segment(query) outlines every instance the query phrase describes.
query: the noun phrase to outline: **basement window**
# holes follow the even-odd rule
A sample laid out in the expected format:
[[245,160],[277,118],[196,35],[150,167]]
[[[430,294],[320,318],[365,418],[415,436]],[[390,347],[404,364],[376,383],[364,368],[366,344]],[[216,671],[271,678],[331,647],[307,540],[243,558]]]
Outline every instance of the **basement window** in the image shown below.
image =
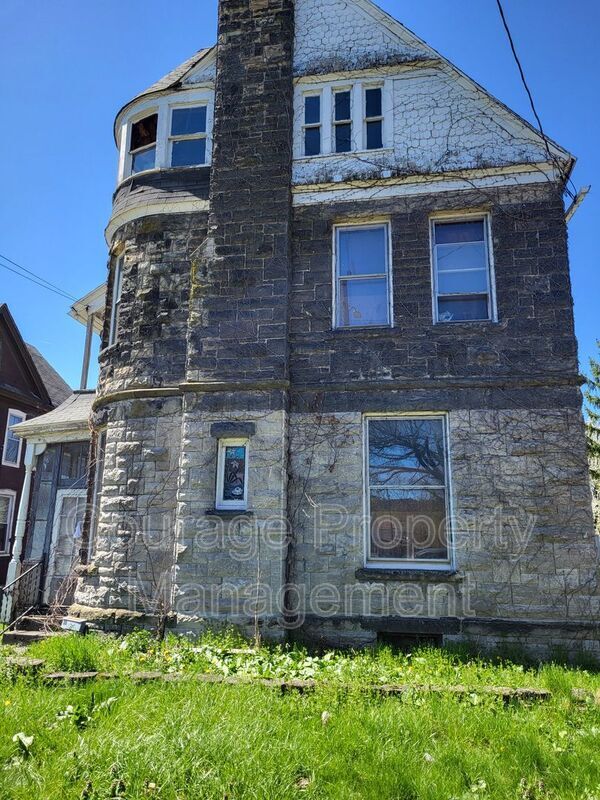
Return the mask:
[[17,468],[21,467],[21,457],[23,440],[18,437],[11,429],[12,426],[26,421],[26,416],[23,412],[12,409],[8,410],[6,429],[2,457],[2,465]]
[[173,108],[171,114],[171,123],[169,140],[170,144],[170,163],[172,167],[178,167],[204,165],[206,161],[207,143],[207,105],[190,107]]
[[368,549],[367,560],[370,566],[404,566],[420,569],[447,568],[450,562],[449,489],[446,422],[445,416],[390,416],[370,416],[365,418],[366,456],[366,506],[368,510]]
[[493,320],[495,315],[490,242],[489,237],[489,218],[485,217],[445,220],[433,220],[432,225],[433,279],[434,287],[434,316],[436,322],[443,323]]
[[133,123],[131,127],[130,155],[131,159],[131,172],[136,173],[155,168],[157,134],[158,114],[154,113]]
[[334,297],[334,327],[340,328],[353,327],[386,326],[391,324],[391,281],[390,258],[390,231],[388,223],[376,224],[350,225],[336,226],[334,230],[335,273],[336,275]]
[[320,155],[321,151],[321,94],[308,94],[304,96],[304,156]]
[[219,439],[218,446],[216,493],[215,508],[221,510],[246,510],[248,506],[248,439]]
[[12,522],[13,518],[15,497],[15,493],[8,490],[4,490],[0,492],[0,553],[5,554],[10,553],[10,546]]

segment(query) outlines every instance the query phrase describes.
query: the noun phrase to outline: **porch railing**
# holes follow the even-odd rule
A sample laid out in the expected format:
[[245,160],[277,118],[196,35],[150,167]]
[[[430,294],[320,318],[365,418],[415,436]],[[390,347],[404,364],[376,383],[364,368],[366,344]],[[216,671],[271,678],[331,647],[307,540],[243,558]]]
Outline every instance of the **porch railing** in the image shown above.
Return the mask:
[[35,609],[39,604],[41,586],[42,560],[29,565],[10,583],[0,589],[0,623],[6,626],[5,631],[15,626],[21,618]]

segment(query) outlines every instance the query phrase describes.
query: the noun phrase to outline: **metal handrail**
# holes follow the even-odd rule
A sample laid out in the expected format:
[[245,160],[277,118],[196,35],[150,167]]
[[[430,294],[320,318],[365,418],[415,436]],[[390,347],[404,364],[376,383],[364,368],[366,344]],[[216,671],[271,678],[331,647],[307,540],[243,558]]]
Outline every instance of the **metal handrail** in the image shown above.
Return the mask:
[[39,567],[42,562],[38,561],[22,573],[19,574],[14,580],[7,584],[3,587],[0,587],[0,593],[5,594],[9,594],[8,589],[17,584],[32,571]]
[[[11,629],[15,623],[38,606],[40,588],[39,579],[41,573],[42,561],[40,560],[31,565],[8,584],[0,589],[0,621],[5,622],[4,632]],[[13,602],[7,615],[5,608],[6,600],[12,596]],[[21,598],[21,587],[25,587],[25,596]],[[34,574],[37,570],[37,582]],[[33,575],[33,582],[28,586],[31,581]],[[22,606],[21,601],[25,601]]]

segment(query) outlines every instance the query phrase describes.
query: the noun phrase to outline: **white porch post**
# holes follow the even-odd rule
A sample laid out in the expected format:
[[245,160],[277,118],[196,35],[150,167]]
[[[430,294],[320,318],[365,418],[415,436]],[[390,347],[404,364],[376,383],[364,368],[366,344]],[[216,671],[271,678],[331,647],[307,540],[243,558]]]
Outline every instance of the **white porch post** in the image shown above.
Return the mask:
[[[46,448],[46,443],[34,443],[27,441],[25,456],[25,474],[18,511],[11,560],[8,567],[6,582],[7,586],[16,579],[20,563],[26,526],[30,498],[33,469],[36,457],[44,452]],[[9,623],[12,609],[12,595],[7,595],[3,612],[4,622]]]

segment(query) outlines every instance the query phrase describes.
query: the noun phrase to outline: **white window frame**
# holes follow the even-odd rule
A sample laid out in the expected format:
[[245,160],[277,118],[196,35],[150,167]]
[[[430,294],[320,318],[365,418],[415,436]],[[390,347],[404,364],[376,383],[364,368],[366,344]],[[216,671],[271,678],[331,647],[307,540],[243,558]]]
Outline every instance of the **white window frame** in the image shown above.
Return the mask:
[[[358,77],[348,77],[325,81],[310,77],[296,82],[294,98],[294,160],[308,160],[326,158],[339,160],[361,153],[371,156],[392,151],[394,143],[394,120],[393,81],[392,77],[386,77],[382,80],[380,76]],[[320,155],[306,156],[304,148],[304,96],[321,93],[321,151]],[[347,152],[335,153],[335,93],[340,91],[351,91],[351,150]],[[382,148],[367,150],[366,143],[366,99],[365,90],[374,88],[382,88]]]
[[[434,324],[445,325],[467,324],[466,325],[493,323],[498,321],[495,271],[493,245],[491,213],[486,211],[468,211],[466,212],[448,212],[432,214],[430,218],[430,249],[432,296],[432,312]],[[489,314],[487,318],[475,320],[440,320],[438,312],[438,287],[435,236],[435,227],[436,223],[469,222],[477,221],[481,219],[484,223],[484,241],[487,263],[488,285],[488,304]],[[480,296],[484,292],[461,293],[465,296],[471,294]]]
[[[332,133],[332,145],[333,153],[338,156],[344,156],[355,151],[357,147],[355,140],[356,127],[355,124],[355,98],[352,84],[348,85],[342,85],[332,88],[332,98],[331,105],[332,115],[331,119]],[[350,110],[350,117],[343,120],[336,120],[336,95],[345,93],[349,94]],[[350,149],[346,151],[337,151],[336,147],[337,129],[340,126],[350,124]]]
[[[314,155],[321,155],[324,147],[323,134],[324,127],[323,122],[324,118],[323,114],[324,110],[323,103],[323,92],[320,90],[309,90],[302,93],[302,111],[303,115],[302,132],[302,150],[304,157],[309,158],[314,156],[306,156],[306,130],[311,129],[318,129],[320,136],[320,149],[319,154]],[[305,123],[305,102],[308,97],[318,97],[320,102],[319,107],[319,123]]]
[[[209,116],[208,101],[202,102],[190,102],[173,104],[169,106],[168,129],[168,162],[169,168],[176,169],[186,169],[196,167],[203,167],[207,165],[209,159],[208,148],[208,126]],[[174,135],[171,133],[172,129],[173,113],[176,110],[199,108],[203,106],[206,110],[206,118],[205,131],[198,133],[179,135]],[[203,162],[199,164],[189,165],[182,167],[172,166],[173,145],[175,142],[205,139],[205,158]]]
[[120,309],[121,307],[122,285],[123,277],[124,253],[116,258],[115,262],[113,280],[113,289],[109,330],[109,334],[108,347],[112,346],[118,341]]
[[[157,168],[158,148],[159,126],[160,120],[158,107],[154,106],[144,110],[130,119],[127,131],[127,154],[126,158],[128,175],[138,175],[145,172],[149,172]],[[157,132],[154,144],[146,145],[133,151],[131,149],[132,130],[134,125],[144,119],[155,114],[157,115]],[[155,162],[153,167],[147,170],[140,170],[134,173],[133,170],[133,156],[148,150],[153,147],[155,151]]]
[[[384,83],[364,83],[362,87],[363,130],[363,136],[364,148],[372,153],[376,153],[385,147],[385,119],[384,96]],[[376,117],[367,117],[366,100],[366,91],[376,89],[381,89],[381,115]],[[381,147],[368,149],[367,141],[367,124],[372,122],[381,122],[382,134],[382,143]]]
[[15,416],[19,417],[20,423],[11,423],[14,425],[22,423],[26,420],[26,414],[19,410],[9,408],[6,419],[6,427],[2,455],[2,466],[20,469],[23,446],[23,439],[18,438],[18,452],[16,464],[8,460],[7,459],[6,454],[8,447],[8,443],[10,432],[10,417]]
[[[249,485],[248,483],[250,451],[248,438],[220,438],[218,442],[217,471],[215,503],[215,509],[220,510],[248,510],[248,503]],[[244,446],[246,452],[244,482],[244,497],[240,500],[223,500],[225,455],[226,447],[233,447]]]
[[0,497],[7,497],[9,502],[8,509],[6,541],[4,542],[0,542],[0,555],[10,555],[11,549],[11,542],[13,530],[15,508],[17,492],[10,489],[0,489]]
[[[120,130],[119,141],[119,164],[117,180],[118,185],[126,179],[164,169],[174,169],[170,166],[171,156],[170,135],[171,109],[175,108],[207,105],[206,142],[206,156],[204,164],[189,167],[189,169],[204,168],[211,165],[214,115],[214,88],[207,86],[191,89],[181,90],[173,94],[138,101],[131,109],[126,109],[117,119],[118,130]],[[158,113],[155,165],[151,170],[131,173],[132,163],[130,149],[132,124],[154,113]]]
[[[332,329],[337,330],[352,330],[386,328],[394,328],[393,287],[393,272],[391,222],[386,218],[375,218],[361,222],[338,223],[333,226],[332,293]],[[387,240],[386,255],[387,260],[386,272],[350,277],[340,277],[338,268],[339,232],[345,230],[362,230],[376,228],[385,228]],[[355,281],[387,277],[388,307],[388,322],[363,325],[344,325],[340,323],[338,314],[340,309],[339,298],[339,286],[341,281],[356,280]]]
[[[396,412],[363,414],[363,515],[365,522],[365,555],[364,566],[368,568],[415,571],[451,571],[455,569],[454,533],[452,522],[454,518],[449,429],[449,422],[447,412],[412,412],[402,413]],[[447,560],[437,560],[417,559],[413,560],[395,559],[379,559],[370,557],[371,539],[370,491],[369,470],[369,421],[401,418],[403,420],[424,419],[442,419],[443,428],[446,480],[445,487],[427,487],[431,488],[445,488],[446,522],[446,533],[448,556]]]

